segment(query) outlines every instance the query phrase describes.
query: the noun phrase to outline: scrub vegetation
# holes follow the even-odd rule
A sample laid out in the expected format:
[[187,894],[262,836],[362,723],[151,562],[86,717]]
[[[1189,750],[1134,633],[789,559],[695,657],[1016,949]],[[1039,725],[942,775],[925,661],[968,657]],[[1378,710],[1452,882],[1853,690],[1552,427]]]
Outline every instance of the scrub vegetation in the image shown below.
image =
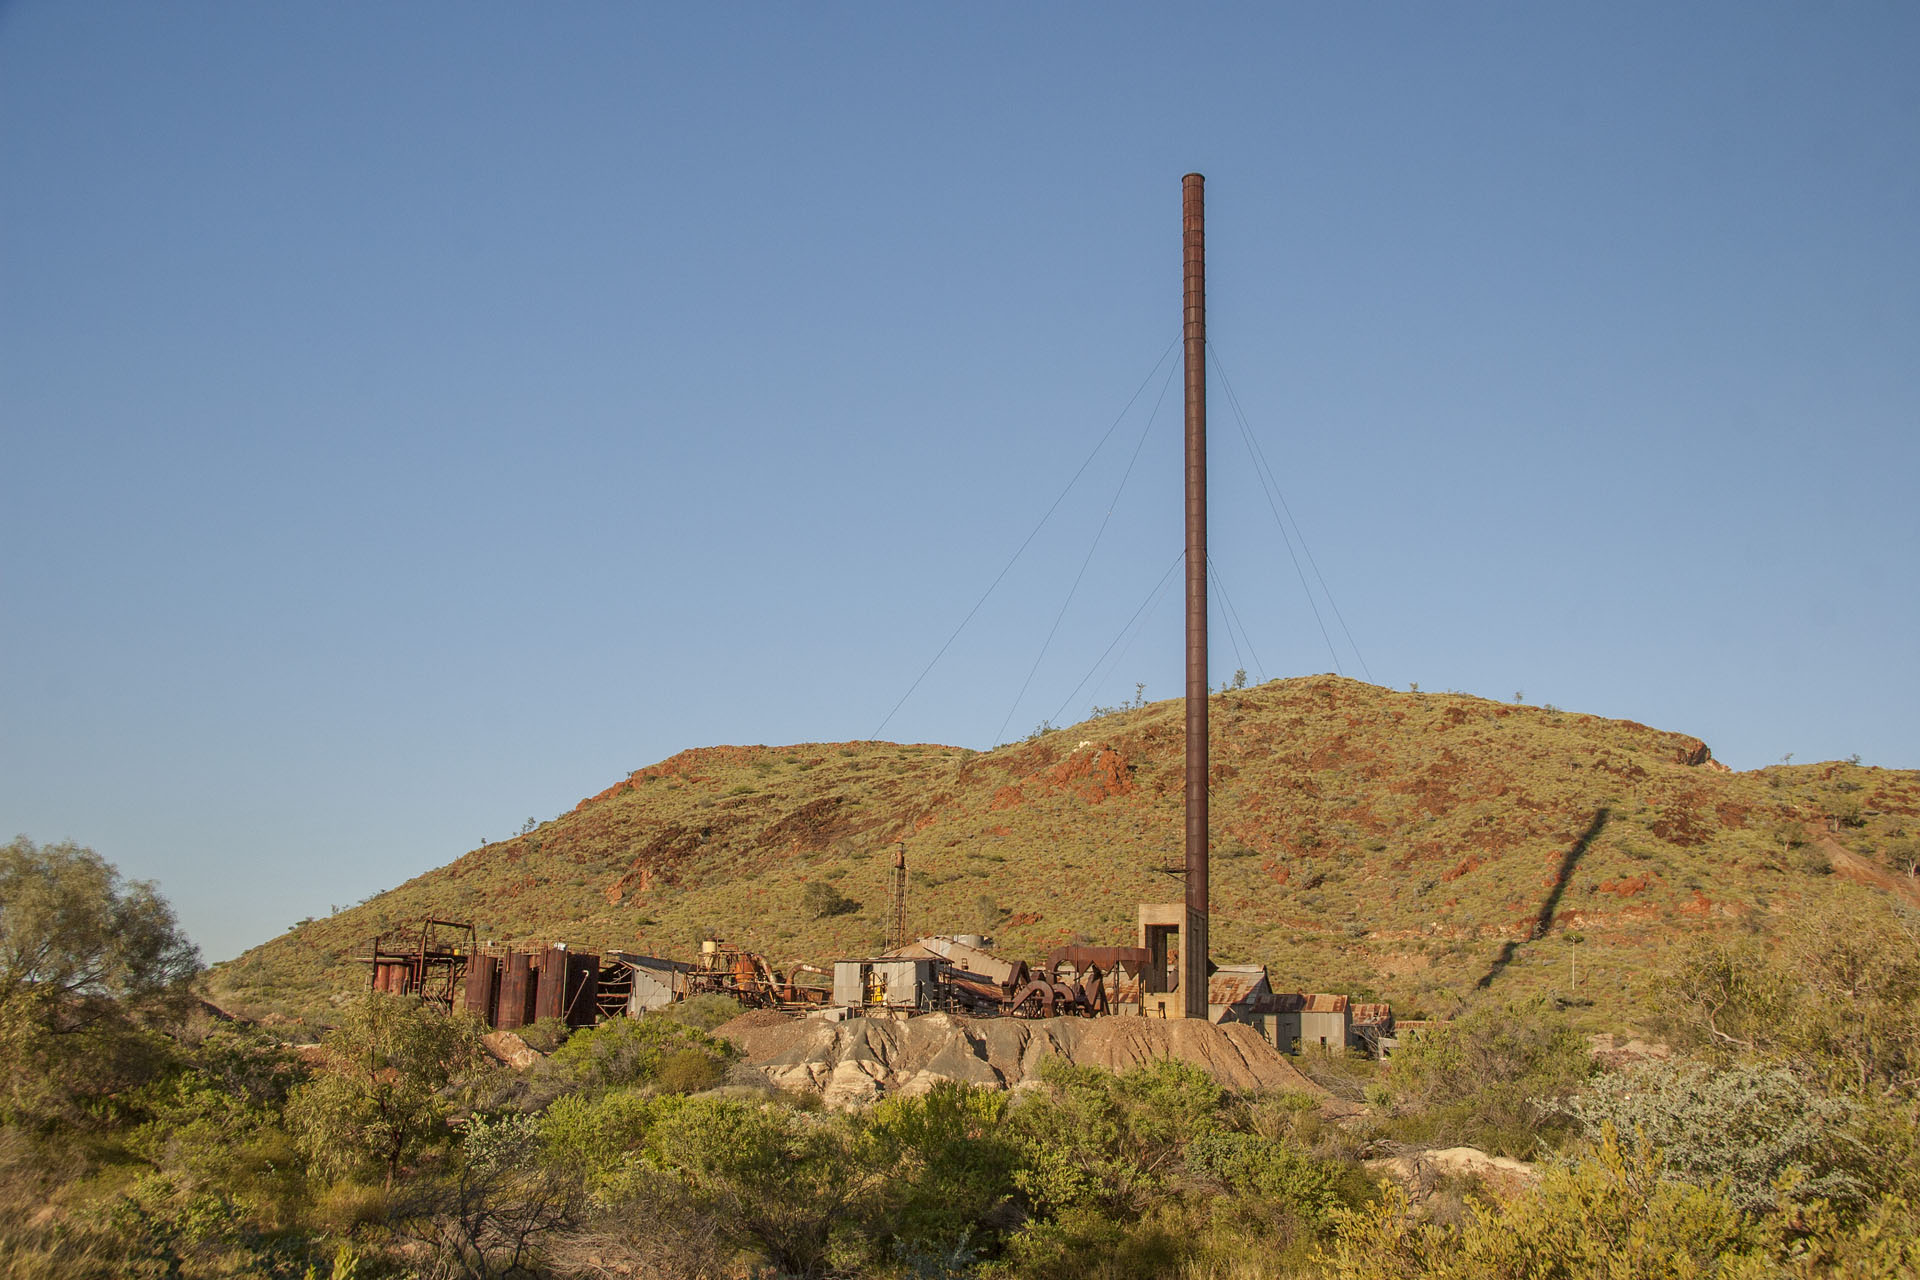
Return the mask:
[[[1648,1030],[1646,977],[1683,937],[1772,939],[1786,922],[1861,885],[1920,904],[1920,774],[1842,762],[1727,772],[1698,739],[1623,721],[1455,694],[1400,692],[1326,675],[1226,690],[1212,699],[1213,945],[1217,962],[1268,964],[1275,990],[1326,991],[1389,999],[1401,1015],[1454,1016],[1485,995],[1555,1001],[1589,1031]],[[206,991],[222,1007],[298,1031],[328,1025],[366,978],[351,962],[380,931],[426,915],[472,921],[492,940],[551,939],[691,959],[708,931],[783,962],[872,954],[885,939],[894,842],[909,846],[909,927],[921,933],[988,932],[1005,954],[1033,959],[1065,941],[1131,944],[1137,902],[1177,899],[1181,882],[1159,869],[1181,864],[1183,721],[1175,701],[1137,704],[991,752],[886,742],[699,748],[636,771],[553,820],[471,852],[360,905],[301,925],[209,974]]]
[[[1233,1095],[1195,1067],[1170,1061],[1120,1074],[1048,1060],[1037,1086],[1006,1094],[950,1084],[838,1114],[770,1089],[727,1039],[720,1001],[574,1032],[530,1067],[510,1069],[484,1050],[479,1026],[405,998],[367,991],[342,1004],[317,1046],[295,1046],[261,1026],[222,1020],[186,993],[195,967],[163,901],[84,850],[15,841],[0,866],[0,1008],[14,1065],[0,1118],[0,1274],[12,1277],[276,1277],[345,1280],[475,1277],[845,1277],[849,1280],[1178,1278],[1837,1277],[1908,1277],[1920,1266],[1920,940],[1912,914],[1864,889],[1785,924],[1770,938],[1702,933],[1673,948],[1647,985],[1649,1005],[1673,1052],[1617,1060],[1592,1054],[1569,1009],[1547,998],[1474,993],[1459,1018],[1414,1035],[1385,1063],[1313,1055],[1302,1061],[1329,1094]],[[1529,1164],[1446,1166],[1440,1153],[1464,1143]],[[137,948],[73,925],[134,921]]]

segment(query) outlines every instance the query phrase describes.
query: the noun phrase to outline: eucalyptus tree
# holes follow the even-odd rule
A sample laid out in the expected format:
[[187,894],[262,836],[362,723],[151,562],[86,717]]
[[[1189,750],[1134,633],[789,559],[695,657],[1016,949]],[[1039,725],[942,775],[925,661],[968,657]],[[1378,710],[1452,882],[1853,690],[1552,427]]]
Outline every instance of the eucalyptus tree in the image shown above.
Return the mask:
[[150,882],[123,880],[117,869],[92,850],[69,842],[39,846],[22,835],[0,849],[0,1047],[12,1066],[0,1091],[0,1107],[9,1120],[60,1113],[78,1098],[107,1095],[139,1078],[164,1052],[148,1029],[179,1011],[190,998],[188,986],[200,968],[198,951],[180,930],[170,907]]

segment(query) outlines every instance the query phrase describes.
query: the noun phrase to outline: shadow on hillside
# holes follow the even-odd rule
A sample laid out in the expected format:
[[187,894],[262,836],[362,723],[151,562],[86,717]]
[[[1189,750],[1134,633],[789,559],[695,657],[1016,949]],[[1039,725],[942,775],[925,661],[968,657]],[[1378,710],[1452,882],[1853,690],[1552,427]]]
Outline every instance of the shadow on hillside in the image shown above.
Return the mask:
[[1577,864],[1604,828],[1610,816],[1610,809],[1603,807],[1598,810],[1589,826],[1563,856],[1549,891],[1542,903],[1532,928],[1526,939],[1506,942],[1484,976],[1476,984],[1476,989],[1486,989],[1512,961],[1519,948],[1526,942],[1542,937],[1550,930],[1561,898]]

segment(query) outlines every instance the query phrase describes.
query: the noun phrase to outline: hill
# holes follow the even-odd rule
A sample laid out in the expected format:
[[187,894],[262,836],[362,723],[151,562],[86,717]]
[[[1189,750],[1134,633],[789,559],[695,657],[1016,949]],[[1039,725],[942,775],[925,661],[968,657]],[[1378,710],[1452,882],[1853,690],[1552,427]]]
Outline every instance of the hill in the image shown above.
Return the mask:
[[[1787,915],[1836,895],[1864,891],[1918,902],[1912,868],[1920,859],[1920,774],[1837,762],[1729,772],[1699,739],[1628,722],[1448,693],[1402,693],[1331,676],[1273,681],[1213,698],[1213,943],[1217,962],[1266,962],[1277,989],[1348,991],[1391,999],[1401,1013],[1448,1014],[1476,992],[1559,995],[1598,1026],[1635,1026],[1640,981],[1678,939],[1701,930],[1769,931]],[[992,751],[881,742],[699,748],[645,767],[525,834],[487,845],[355,907],[301,925],[208,974],[208,995],[235,1011],[316,1019],[365,978],[348,960],[389,924],[426,915],[475,921],[484,939],[561,941],[689,958],[709,931],[787,962],[872,953],[884,934],[892,842],[910,847],[910,924],[918,933],[985,931],[1005,954],[1032,957],[1067,939],[1130,944],[1136,903],[1177,899],[1181,832],[1182,712],[1178,700],[1129,708]],[[802,896],[813,881],[830,882],[850,909],[814,919]]]

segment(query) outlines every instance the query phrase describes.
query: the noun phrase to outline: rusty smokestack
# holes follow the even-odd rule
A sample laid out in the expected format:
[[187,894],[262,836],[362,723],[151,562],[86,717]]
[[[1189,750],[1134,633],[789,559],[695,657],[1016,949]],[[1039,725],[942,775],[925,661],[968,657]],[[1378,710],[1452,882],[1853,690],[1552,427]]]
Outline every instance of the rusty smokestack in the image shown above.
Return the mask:
[[1208,714],[1205,263],[1204,248],[1204,177],[1196,172],[1183,177],[1183,274],[1184,282],[1186,642],[1185,909],[1180,972],[1187,1017],[1208,1018],[1209,914]]

